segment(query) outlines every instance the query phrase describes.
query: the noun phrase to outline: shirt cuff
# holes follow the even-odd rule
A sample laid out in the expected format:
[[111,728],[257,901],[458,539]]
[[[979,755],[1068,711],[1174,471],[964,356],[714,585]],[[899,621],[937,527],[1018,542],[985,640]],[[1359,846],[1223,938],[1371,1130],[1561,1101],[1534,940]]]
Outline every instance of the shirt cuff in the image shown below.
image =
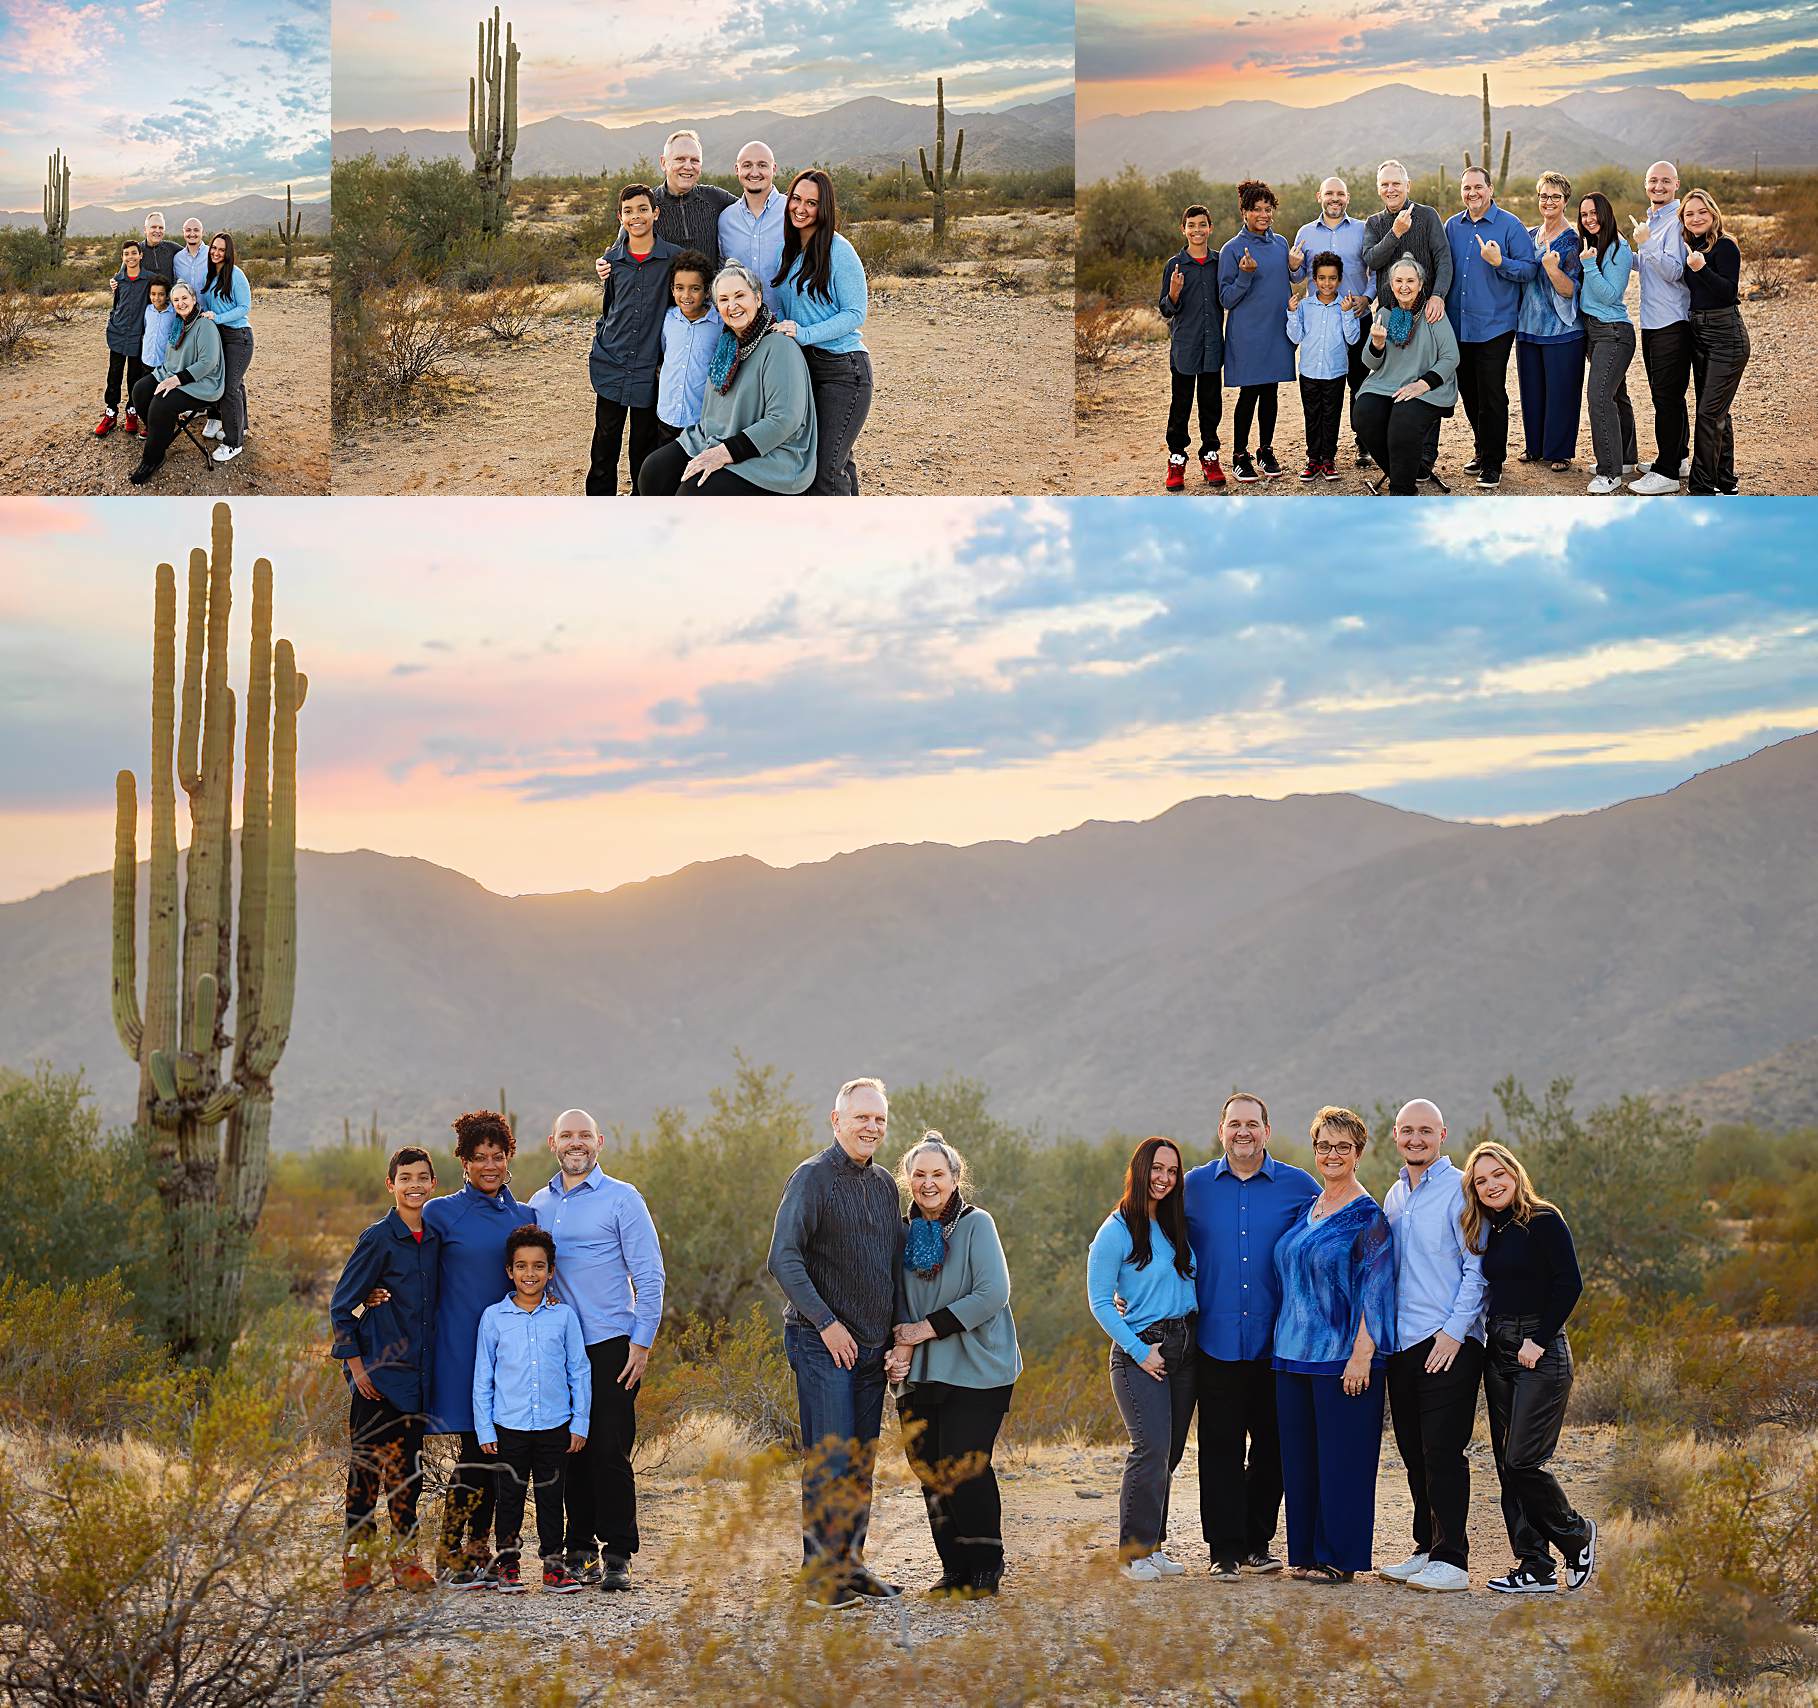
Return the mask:
[[722,443],[735,464],[761,455],[746,433],[740,431]]
[[930,1312],[927,1320],[934,1331],[937,1339],[943,1339],[965,1331],[965,1325],[961,1323],[951,1310],[943,1307]]
[[1431,390],[1437,390],[1444,382],[1436,371],[1430,370],[1419,377]]

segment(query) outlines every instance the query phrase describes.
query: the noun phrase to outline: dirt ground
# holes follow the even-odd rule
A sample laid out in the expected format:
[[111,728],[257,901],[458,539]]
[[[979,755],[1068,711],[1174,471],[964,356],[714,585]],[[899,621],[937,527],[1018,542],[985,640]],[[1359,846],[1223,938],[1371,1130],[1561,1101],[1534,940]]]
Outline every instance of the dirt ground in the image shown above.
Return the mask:
[[100,440],[91,431],[101,413],[107,366],[104,330],[108,298],[103,291],[86,294],[93,310],[68,325],[47,325],[39,334],[41,353],[0,368],[0,493],[95,496],[145,492],[163,495],[326,495],[329,475],[329,311],[325,286],[327,257],[304,257],[296,269],[307,285],[255,292],[252,313],[255,347],[247,378],[249,422],[245,453],[229,465],[206,462],[180,434],[155,480],[141,490],[126,478],[139,459],[142,442],[118,429]]
[[[1072,483],[1072,301],[1045,284],[1046,260],[1007,260],[995,263],[956,262],[939,277],[903,279],[881,274],[871,279],[869,313],[863,330],[876,386],[872,409],[855,448],[862,494],[961,495],[1068,492]],[[521,342],[476,344],[456,365],[465,371],[446,406],[385,422],[345,420],[335,440],[333,490],[338,494],[578,495],[583,491],[595,408],[586,368],[595,312],[592,290],[583,291],[587,305],[548,319]],[[987,266],[1013,270],[1023,286],[1007,291],[986,276]],[[621,462],[620,490],[629,487],[628,464]]]
[[[1794,496],[1818,493],[1818,391],[1795,384],[1818,299],[1818,283],[1801,282],[1777,299],[1744,303],[1743,312],[1753,350],[1733,409],[1737,470],[1744,494]],[[1097,397],[1083,384],[1075,420],[1079,494],[1162,493],[1166,466],[1165,430],[1170,390],[1167,338],[1159,315],[1144,311],[1137,322],[1144,336],[1119,348],[1106,363]],[[1480,493],[1462,471],[1473,450],[1462,406],[1443,424],[1439,468],[1455,496],[1582,496],[1595,469],[1588,415],[1582,410],[1577,460],[1570,472],[1554,474],[1546,464],[1523,465],[1517,377],[1512,353],[1508,384],[1511,420],[1510,456],[1497,494]],[[1224,492],[1278,496],[1355,495],[1363,492],[1365,471],[1355,468],[1348,422],[1341,434],[1338,481],[1301,482],[1296,476],[1306,457],[1304,427],[1297,387],[1281,385],[1276,447],[1284,478],[1241,485],[1231,478]],[[1627,376],[1642,462],[1654,455],[1651,403],[1639,348]],[[1224,466],[1229,477],[1235,388],[1226,388],[1220,436]],[[1186,493],[1218,497],[1189,461]],[[1638,325],[1638,282],[1629,292],[1630,318]]]

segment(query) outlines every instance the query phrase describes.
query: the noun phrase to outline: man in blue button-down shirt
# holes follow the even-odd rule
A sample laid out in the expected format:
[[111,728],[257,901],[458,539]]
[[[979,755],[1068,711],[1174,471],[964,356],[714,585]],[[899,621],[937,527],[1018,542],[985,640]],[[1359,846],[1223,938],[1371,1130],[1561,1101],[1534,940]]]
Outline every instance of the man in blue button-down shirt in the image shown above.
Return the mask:
[[1445,230],[1453,265],[1453,284],[1445,305],[1461,352],[1456,385],[1474,436],[1474,457],[1465,469],[1485,491],[1499,487],[1507,450],[1508,430],[1507,372],[1516,330],[1523,285],[1540,269],[1532,239],[1518,217],[1494,203],[1488,172],[1473,166],[1460,175],[1463,210],[1448,220]]
[[1235,1579],[1241,1570],[1279,1571],[1281,1561],[1270,1553],[1283,1494],[1272,1350],[1274,1323],[1279,1302],[1274,1257],[1276,1243],[1320,1192],[1311,1174],[1269,1156],[1269,1116],[1262,1098],[1236,1091],[1225,1100],[1218,1129],[1224,1157],[1188,1171],[1184,1189],[1188,1233],[1195,1260],[1197,1298],[1199,1466],[1201,1519],[1214,1578]]
[[568,1109],[555,1119],[548,1142],[561,1171],[528,1202],[538,1224],[556,1237],[560,1277],[555,1290],[579,1315],[592,1373],[592,1434],[567,1480],[567,1565],[587,1582],[595,1579],[595,1549],[604,1553],[597,1577],[602,1589],[629,1589],[629,1557],[639,1549],[635,1481],[629,1457],[635,1440],[635,1398],[663,1312],[664,1272],[658,1237],[645,1202],[634,1186],[605,1174],[596,1164],[602,1141],[598,1126],[585,1110]]

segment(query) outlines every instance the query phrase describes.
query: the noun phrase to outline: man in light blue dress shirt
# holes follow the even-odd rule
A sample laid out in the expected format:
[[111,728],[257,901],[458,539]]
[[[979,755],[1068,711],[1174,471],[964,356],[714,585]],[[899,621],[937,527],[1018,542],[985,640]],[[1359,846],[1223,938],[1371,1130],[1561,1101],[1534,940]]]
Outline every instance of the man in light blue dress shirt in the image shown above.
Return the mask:
[[718,223],[718,240],[722,263],[735,260],[751,268],[762,281],[763,302],[774,312],[778,306],[774,278],[781,264],[787,199],[774,186],[776,162],[768,145],[756,140],[743,144],[734,167],[744,194],[721,211]]
[[635,1398],[663,1312],[664,1272],[659,1240],[644,1199],[634,1186],[606,1174],[596,1165],[603,1138],[588,1112],[570,1108],[555,1119],[548,1141],[561,1170],[528,1200],[528,1209],[557,1242],[557,1292],[579,1315],[592,1375],[592,1431],[567,1480],[567,1569],[606,1590],[630,1588],[629,1559],[639,1549],[635,1482],[630,1457],[635,1438]]
[[1422,1590],[1468,1591],[1467,1525],[1470,1482],[1465,1450],[1472,1436],[1484,1360],[1484,1283],[1481,1255],[1466,1248],[1462,1229],[1463,1175],[1442,1152],[1447,1132],[1440,1110],[1428,1099],[1405,1103],[1395,1119],[1394,1140],[1404,1166],[1382,1202],[1394,1238],[1399,1352],[1389,1357],[1386,1383],[1397,1444],[1407,1470],[1413,1509],[1414,1554],[1377,1574]]
[[209,268],[209,257],[204,241],[204,229],[201,221],[193,216],[184,221],[182,228],[183,247],[175,251],[172,261],[174,280],[188,284],[199,301]]
[[1684,280],[1686,251],[1679,219],[1679,176],[1673,163],[1659,160],[1650,166],[1644,182],[1650,206],[1644,220],[1632,223],[1632,244],[1640,287],[1641,350],[1653,407],[1657,455],[1629,487],[1643,496],[1675,493],[1689,469],[1690,427],[1686,396],[1692,373],[1692,336],[1689,289]]

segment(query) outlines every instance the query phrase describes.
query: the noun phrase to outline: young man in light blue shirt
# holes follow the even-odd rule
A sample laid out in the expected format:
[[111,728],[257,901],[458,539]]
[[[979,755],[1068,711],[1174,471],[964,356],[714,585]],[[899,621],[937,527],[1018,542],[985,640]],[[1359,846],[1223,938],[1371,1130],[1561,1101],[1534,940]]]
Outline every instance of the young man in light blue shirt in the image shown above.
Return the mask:
[[1644,183],[1650,206],[1644,220],[1632,222],[1632,244],[1640,286],[1640,344],[1653,407],[1657,456],[1629,486],[1632,491],[1648,496],[1675,493],[1689,472],[1690,430],[1686,394],[1692,375],[1692,339],[1690,293],[1684,279],[1686,251],[1679,219],[1679,176],[1673,163],[1659,160],[1649,167]]
[[754,140],[742,146],[734,168],[744,194],[720,211],[717,231],[721,263],[736,260],[751,268],[761,281],[764,304],[774,313],[778,307],[774,280],[780,266],[784,237],[787,198],[774,185],[776,161],[767,144]]
[[635,1481],[629,1456],[635,1439],[635,1399],[663,1313],[664,1271],[658,1236],[644,1200],[634,1186],[605,1174],[596,1164],[603,1138],[588,1112],[570,1108],[555,1119],[548,1142],[560,1171],[528,1200],[538,1225],[552,1233],[561,1255],[562,1272],[558,1290],[579,1316],[592,1376],[592,1432],[566,1483],[566,1564],[585,1582],[597,1582],[604,1591],[630,1589],[629,1560],[639,1547]]
[[1382,1203],[1394,1238],[1399,1352],[1389,1357],[1386,1382],[1397,1444],[1407,1470],[1413,1509],[1414,1554],[1400,1564],[1382,1568],[1378,1575],[1424,1590],[1468,1591],[1467,1524],[1470,1484],[1465,1451],[1472,1436],[1484,1359],[1484,1282],[1481,1256],[1466,1247],[1462,1230],[1463,1175],[1442,1153],[1447,1131],[1437,1105],[1419,1098],[1404,1105],[1395,1118],[1394,1141],[1404,1164]]

